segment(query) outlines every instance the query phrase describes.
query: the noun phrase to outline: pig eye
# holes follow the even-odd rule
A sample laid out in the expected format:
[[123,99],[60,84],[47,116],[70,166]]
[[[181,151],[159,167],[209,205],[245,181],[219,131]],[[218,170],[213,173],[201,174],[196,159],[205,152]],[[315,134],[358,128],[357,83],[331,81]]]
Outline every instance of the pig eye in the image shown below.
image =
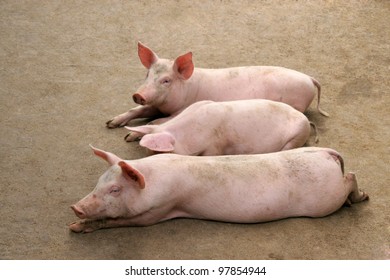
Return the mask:
[[121,189],[119,186],[113,185],[115,186],[112,186],[110,190],[110,194],[113,194],[114,195],[119,193]]
[[161,81],[161,84],[166,85],[164,86],[168,86],[171,82],[171,79],[167,78],[163,78]]

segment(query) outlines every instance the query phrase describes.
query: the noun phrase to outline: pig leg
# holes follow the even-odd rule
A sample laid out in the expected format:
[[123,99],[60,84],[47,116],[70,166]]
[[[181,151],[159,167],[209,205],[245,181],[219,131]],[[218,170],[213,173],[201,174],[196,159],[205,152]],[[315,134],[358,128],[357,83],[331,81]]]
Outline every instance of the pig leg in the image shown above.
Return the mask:
[[[134,131],[130,131],[124,138],[124,140],[128,142],[131,142],[139,140],[146,134],[144,133],[139,133]],[[168,121],[177,115],[172,115],[168,117],[160,118],[156,119],[148,123],[147,125],[157,125],[162,124]]]
[[[124,138],[125,141],[130,142],[136,141],[141,139],[144,135],[144,134],[131,131],[133,132],[129,132]],[[164,123],[170,120],[176,116],[178,114],[173,114],[175,115],[167,116],[169,117],[159,118],[154,120],[146,124],[149,125],[159,125]]]
[[145,135],[140,133],[134,132],[129,132],[124,138],[124,140],[128,142],[132,142],[140,140],[140,139]]
[[294,137],[288,142],[285,144],[281,150],[288,150],[301,147],[305,144],[308,139],[310,135],[310,126],[306,126],[308,125],[306,123],[305,126],[298,130]]
[[129,218],[110,218],[94,220],[81,220],[73,223],[69,225],[70,230],[77,233],[89,233],[99,229],[120,227],[135,226],[148,226],[153,225],[160,222],[178,217],[191,217],[185,213],[181,211],[173,211],[170,206],[164,209],[158,208],[153,211],[149,210]]
[[302,141],[301,139],[295,139],[295,138],[289,141],[289,142],[285,144],[281,150],[288,150],[301,147],[305,144],[306,141]]
[[[129,132],[124,138],[125,141],[130,142],[136,141],[141,139],[145,134],[132,131],[133,132]],[[174,117],[173,115],[168,117],[163,118],[159,118],[152,121],[147,124],[148,125],[157,125],[162,124],[168,121]]]
[[82,220],[80,221],[74,222],[69,225],[69,227],[73,232],[80,233],[87,233],[92,232],[101,228],[104,228],[105,223],[106,225],[106,220]]
[[145,106],[141,105],[136,107],[129,110],[129,111],[119,115],[110,120],[106,122],[106,126],[109,128],[115,128],[125,126],[130,120],[138,118],[147,118],[157,116],[161,114],[158,109],[152,106],[145,105]]
[[131,226],[135,226],[137,225],[132,222],[132,219],[120,218],[115,219],[109,218],[108,219],[94,220],[83,220],[75,222],[69,225],[69,227],[73,232],[80,233],[89,233],[99,229],[108,228],[122,227]]
[[355,173],[350,172],[345,176],[344,181],[345,186],[349,191],[350,189],[350,193],[345,204],[350,205],[353,203],[357,203],[366,200],[370,199],[369,198],[368,194],[363,191],[360,190],[359,191]]

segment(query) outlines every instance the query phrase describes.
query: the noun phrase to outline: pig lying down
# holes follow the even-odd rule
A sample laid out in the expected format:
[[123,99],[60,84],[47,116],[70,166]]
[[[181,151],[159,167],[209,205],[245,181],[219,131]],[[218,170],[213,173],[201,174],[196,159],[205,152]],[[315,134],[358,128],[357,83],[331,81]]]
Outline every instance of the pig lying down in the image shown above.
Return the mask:
[[180,217],[212,220],[239,223],[256,223],[301,216],[316,217],[323,217],[336,211],[345,203],[351,204],[368,199],[368,195],[358,189],[356,178],[352,172],[343,177],[343,160],[336,151],[325,148],[308,147],[268,154],[209,157],[196,157],[171,154],[161,154],[137,160],[126,161],[111,153],[93,148],[94,153],[108,162],[111,166],[100,178],[96,187],[90,194],[71,207],[76,215],[82,219],[69,225],[70,229],[75,232],[91,232],[98,229],[127,226],[148,226],[167,220]]
[[143,135],[140,145],[154,152],[171,152],[184,155],[202,155],[206,156],[217,155],[252,154],[275,152],[303,146],[310,136],[310,123],[305,115],[286,104],[268,100],[257,99],[253,100],[228,101],[224,102],[201,101],[191,105],[175,117],[160,125],[148,125],[136,127],[125,127],[132,132],[125,137],[126,141],[132,141]]
[[162,115],[167,117],[176,115],[191,104],[201,100],[224,101],[250,99],[265,99],[287,103],[302,113],[306,111],[317,93],[317,108],[322,115],[329,116],[319,108],[321,88],[319,83],[313,78],[297,71],[280,67],[266,66],[255,66],[218,69],[211,69],[195,68],[192,59],[192,52],[177,57],[174,61],[160,58],[150,49],[138,42],[138,54],[142,64],[148,69],[147,76],[142,86],[133,95],[134,102],[140,105],[106,122],[108,128],[113,128],[126,125],[130,120],[138,118],[155,118]]

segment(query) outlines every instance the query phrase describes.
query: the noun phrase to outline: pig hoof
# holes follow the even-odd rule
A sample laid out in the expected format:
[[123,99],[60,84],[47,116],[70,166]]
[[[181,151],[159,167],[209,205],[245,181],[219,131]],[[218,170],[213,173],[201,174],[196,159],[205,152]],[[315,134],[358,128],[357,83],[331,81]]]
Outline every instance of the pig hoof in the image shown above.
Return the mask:
[[137,133],[131,132],[127,134],[124,138],[125,141],[130,142],[137,141],[141,139],[141,135],[140,137]]
[[352,203],[350,199],[348,197],[346,201],[345,201],[343,206],[346,207],[351,207],[352,205]]
[[131,132],[127,134],[124,138],[125,141],[130,142],[132,141],[130,135],[131,137]]
[[73,231],[74,232],[78,233],[83,232],[83,224],[82,224],[79,222],[74,222],[69,225],[69,229]]
[[76,233],[89,233],[99,228],[98,225],[94,225],[92,222],[84,221],[76,221],[78,222],[73,222],[73,223],[69,225],[70,230],[71,230]]
[[106,127],[111,129],[114,128],[120,127],[121,125],[114,122],[114,119],[112,119],[106,122]]
[[369,196],[366,192],[362,191],[362,201],[369,200]]
[[329,113],[326,113],[328,112],[321,110],[323,109],[318,108],[318,110],[323,116],[328,117],[329,117]]

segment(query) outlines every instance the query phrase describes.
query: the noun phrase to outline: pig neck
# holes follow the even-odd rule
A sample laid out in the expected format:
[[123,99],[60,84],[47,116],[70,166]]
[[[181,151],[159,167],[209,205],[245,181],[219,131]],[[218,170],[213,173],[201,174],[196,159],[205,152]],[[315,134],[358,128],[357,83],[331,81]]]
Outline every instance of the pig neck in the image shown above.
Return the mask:
[[209,73],[217,71],[213,69],[195,68],[192,77],[187,81],[186,85],[187,89],[187,93],[186,95],[190,97],[191,104],[197,101],[212,99],[209,97],[215,97],[216,93],[217,94],[215,86],[215,78]]
[[183,108],[185,108],[198,101],[205,100],[222,101],[223,99],[221,94],[219,94],[221,89],[218,89],[218,85],[221,86],[221,83],[217,81],[221,79],[218,77],[223,75],[218,73],[224,70],[220,69],[211,69],[195,68],[193,73],[190,79],[186,80],[180,82],[174,90],[172,95],[170,97],[173,102],[167,102],[161,106],[159,106],[160,111],[170,114],[182,111]]
[[[240,97],[234,89],[232,93],[232,85],[236,85],[241,77],[247,76],[257,70],[247,67],[235,67],[233,68],[213,69],[199,68],[195,68],[191,77],[187,80],[183,80],[178,83],[169,98],[170,102],[165,102],[157,107],[163,114],[177,114],[190,105],[198,101],[205,100],[219,101],[234,100],[238,99]],[[245,75],[241,74],[242,76],[238,73],[245,73]]]
[[[140,192],[141,196],[136,200],[142,204],[138,207],[134,217],[145,214],[159,216],[159,213],[169,212],[170,210],[178,207],[178,203],[186,196],[189,190],[185,183],[187,179],[183,174],[183,172],[187,172],[188,159],[183,160],[183,156],[172,154],[160,154],[134,161],[128,161],[128,163],[142,173],[145,179],[145,188]],[[180,191],[177,190],[177,184],[180,184]],[[177,183],[172,185],[172,182],[176,182]],[[171,170],[175,170],[174,174]],[[170,176],[166,175],[170,172]]]

